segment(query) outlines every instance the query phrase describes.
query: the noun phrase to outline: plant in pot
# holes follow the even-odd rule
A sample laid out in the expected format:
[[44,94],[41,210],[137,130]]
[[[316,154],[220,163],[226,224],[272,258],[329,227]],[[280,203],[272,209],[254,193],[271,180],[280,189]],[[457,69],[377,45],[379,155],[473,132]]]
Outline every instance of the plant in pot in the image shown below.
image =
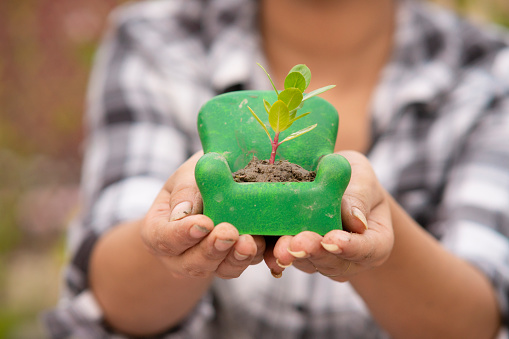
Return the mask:
[[[204,214],[210,217],[215,223],[228,222],[236,226],[241,234],[265,235],[270,236],[293,235],[306,230],[314,231],[322,235],[334,229],[341,229],[341,200],[350,178],[350,165],[344,157],[333,153],[338,129],[338,113],[330,103],[317,96],[335,86],[327,86],[306,94],[304,92],[309,85],[311,73],[305,65],[297,65],[291,69],[285,80],[284,90],[278,91],[267,71],[266,73],[275,91],[240,91],[223,94],[215,97],[202,106],[198,116],[198,130],[204,153],[196,165],[195,177],[204,202]],[[299,165],[299,169],[290,171],[304,173],[315,180],[310,181],[256,182],[236,182],[245,180],[245,169],[257,162],[253,157],[269,160],[260,167],[270,168],[290,163]],[[274,131],[273,138],[266,127],[267,122]],[[298,110],[304,107],[308,112],[299,115]],[[264,111],[268,114],[255,114]],[[260,172],[259,166],[254,172]]]

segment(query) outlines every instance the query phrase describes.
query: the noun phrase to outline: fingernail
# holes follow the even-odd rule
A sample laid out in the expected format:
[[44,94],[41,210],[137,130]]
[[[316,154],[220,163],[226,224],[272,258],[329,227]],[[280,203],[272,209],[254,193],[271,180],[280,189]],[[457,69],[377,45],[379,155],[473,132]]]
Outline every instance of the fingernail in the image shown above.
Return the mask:
[[192,205],[189,201],[184,201],[175,206],[172,211],[170,217],[170,221],[180,220],[190,214],[192,210]]
[[303,258],[308,256],[308,254],[304,251],[294,251],[296,252],[289,250],[291,249],[287,249],[288,253],[289,253],[293,256],[297,258]]
[[292,263],[291,263],[287,265],[281,264],[279,260],[280,259],[276,259],[276,263],[279,267],[284,268],[286,268],[292,266]]
[[225,251],[232,247],[234,243],[234,241],[229,239],[216,239],[216,240],[214,243],[214,247],[219,251]]
[[240,253],[235,250],[234,252],[234,256],[237,260],[241,261],[246,260],[249,256],[250,255],[245,255]]
[[361,210],[356,207],[353,207],[352,210],[352,215],[356,217],[356,218],[362,222],[366,230],[367,228],[368,230],[368,226],[367,221],[365,216],[362,212]]
[[190,230],[190,236],[194,238],[201,238],[205,236],[209,233],[210,233],[210,230],[202,226],[198,225],[193,225]]
[[337,254],[341,253],[341,252],[338,245],[334,244],[329,244],[321,242],[322,247],[327,251],[332,253]]
[[274,278],[278,279],[282,277],[282,272],[278,273],[271,269],[271,273]]

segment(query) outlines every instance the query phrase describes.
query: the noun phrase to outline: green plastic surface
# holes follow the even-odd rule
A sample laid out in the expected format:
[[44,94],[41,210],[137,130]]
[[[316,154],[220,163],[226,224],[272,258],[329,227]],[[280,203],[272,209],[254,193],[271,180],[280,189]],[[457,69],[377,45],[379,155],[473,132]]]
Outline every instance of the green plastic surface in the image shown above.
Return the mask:
[[209,216],[215,223],[228,222],[236,226],[241,234],[274,235],[293,235],[309,229],[322,235],[334,229],[341,229],[341,199],[350,179],[351,170],[348,161],[343,157],[333,153],[336,139],[338,124],[338,114],[332,105],[322,98],[316,97],[307,100],[298,114],[310,111],[309,115],[297,121],[286,131],[282,133],[280,140],[294,132],[315,123],[319,124],[315,129],[297,138],[284,143],[278,149],[276,160],[283,159],[296,163],[309,170],[317,170],[316,181],[299,183],[294,182],[280,183],[235,183],[231,173],[247,165],[254,155],[261,159],[268,159],[271,151],[269,139],[261,127],[248,110],[248,104],[268,126],[268,117],[263,106],[263,98],[272,103],[277,99],[273,91],[240,91],[225,94],[215,97],[205,104],[200,111],[198,119],[198,129],[205,155],[197,162],[195,174],[197,183],[203,198],[205,215]]

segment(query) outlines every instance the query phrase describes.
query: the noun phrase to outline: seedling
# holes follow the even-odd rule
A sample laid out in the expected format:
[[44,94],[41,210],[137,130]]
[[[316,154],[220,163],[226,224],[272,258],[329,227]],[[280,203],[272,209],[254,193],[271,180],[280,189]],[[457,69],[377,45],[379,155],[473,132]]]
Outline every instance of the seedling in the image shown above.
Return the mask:
[[286,130],[296,121],[311,113],[307,112],[297,116],[297,111],[303,107],[305,101],[310,98],[335,87],[335,85],[331,85],[323,87],[306,94],[303,93],[309,85],[311,78],[311,73],[308,67],[304,64],[300,64],[293,67],[285,78],[283,91],[279,92],[267,71],[258,63],[269,79],[278,98],[272,105],[264,99],[264,107],[268,115],[270,125],[275,134],[273,139],[266,126],[253,110],[248,106],[249,110],[265,131],[270,141],[272,148],[271,155],[269,161],[270,164],[274,164],[277,148],[284,142],[291,140],[308,132],[315,128],[317,124],[312,125],[293,133],[289,135],[283,140],[279,141],[280,133]]

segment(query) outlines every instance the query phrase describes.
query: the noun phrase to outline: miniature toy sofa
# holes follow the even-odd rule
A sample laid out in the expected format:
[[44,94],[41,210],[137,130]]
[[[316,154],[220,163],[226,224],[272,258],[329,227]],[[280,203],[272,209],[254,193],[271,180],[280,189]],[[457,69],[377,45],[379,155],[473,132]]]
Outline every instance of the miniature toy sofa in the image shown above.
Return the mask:
[[341,229],[341,199],[350,179],[351,170],[348,161],[338,154],[333,154],[338,126],[338,114],[332,105],[322,98],[316,97],[306,100],[303,107],[298,113],[311,112],[308,116],[298,120],[285,133],[289,134],[316,123],[317,127],[310,132],[282,144],[278,149],[276,161],[284,159],[297,164],[308,170],[316,170],[316,179],[312,182],[286,182],[238,183],[233,180],[232,173],[245,166],[255,156],[260,159],[268,159],[271,152],[271,146],[266,134],[247,108],[248,104],[268,126],[268,117],[263,105],[263,98],[272,103],[278,99],[273,91],[239,91],[218,95],[201,107],[198,118],[198,129],[204,152],[196,166],[195,175],[204,203],[204,214],[210,217],[215,223],[228,222],[234,225],[241,234],[266,235],[293,235],[306,230],[314,231],[322,235],[334,229]]

